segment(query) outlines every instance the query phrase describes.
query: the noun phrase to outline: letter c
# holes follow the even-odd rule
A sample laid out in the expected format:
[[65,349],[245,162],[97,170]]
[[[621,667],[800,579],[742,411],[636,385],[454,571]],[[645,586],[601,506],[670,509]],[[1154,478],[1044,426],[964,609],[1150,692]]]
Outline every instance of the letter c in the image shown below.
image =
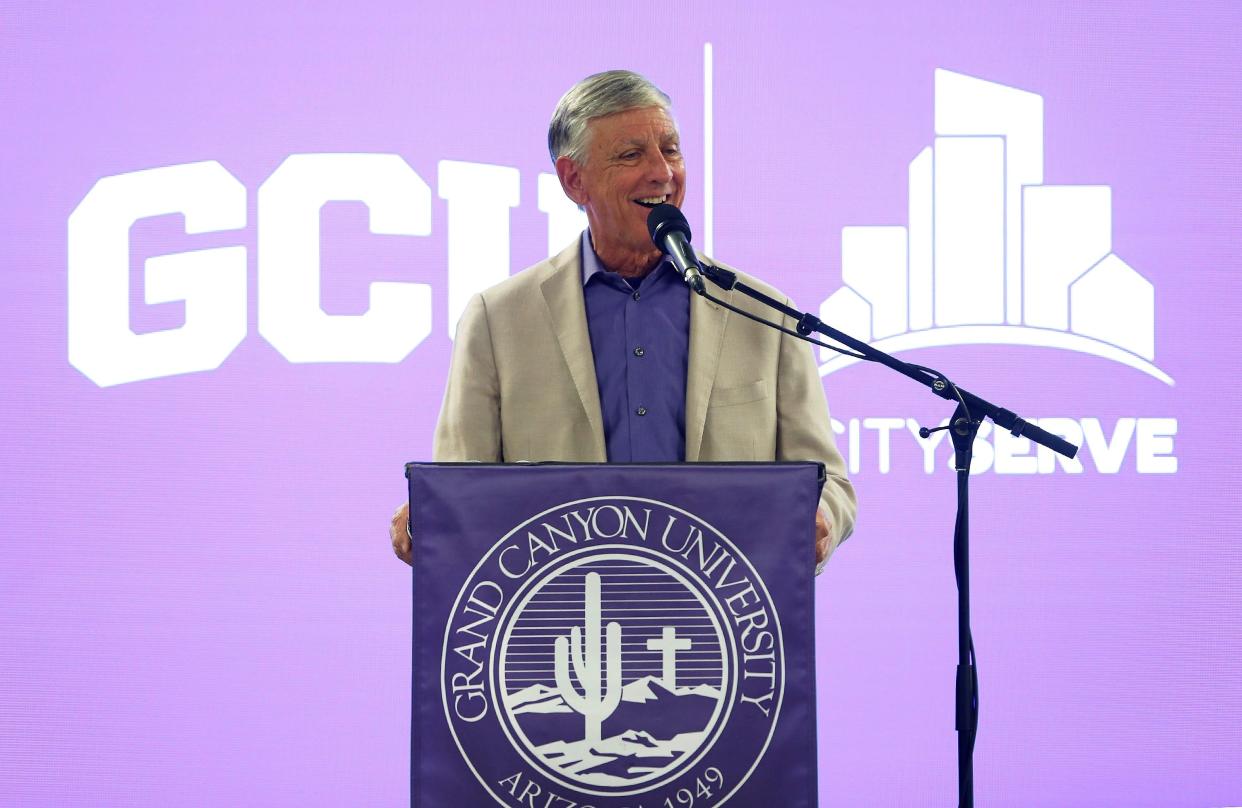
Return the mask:
[[258,189],[259,332],[290,362],[400,362],[429,335],[432,325],[431,290],[428,284],[404,282],[371,282],[369,308],[363,315],[331,315],[322,310],[320,298],[320,210],[328,201],[362,201],[369,207],[371,233],[426,236],[431,231],[431,192],[429,186],[400,156],[391,154],[341,153],[290,155]]
[[517,545],[510,545],[500,552],[498,559],[498,565],[503,573],[508,577],[515,580],[520,578],[528,572],[533,565],[528,555],[527,564],[525,568],[515,574],[508,569],[504,563],[504,555],[511,550],[516,550],[521,551],[521,547]]

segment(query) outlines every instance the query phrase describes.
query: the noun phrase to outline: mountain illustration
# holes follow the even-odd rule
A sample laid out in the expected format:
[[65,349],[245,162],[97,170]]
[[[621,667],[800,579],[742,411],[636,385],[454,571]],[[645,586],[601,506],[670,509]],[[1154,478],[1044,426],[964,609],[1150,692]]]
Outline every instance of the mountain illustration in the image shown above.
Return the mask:
[[558,693],[556,689],[542,684],[537,684],[508,695],[504,700],[515,715],[525,713],[572,713],[572,710]]
[[682,733],[667,740],[659,740],[644,732],[632,730],[593,744],[582,740],[573,742],[556,741],[535,749],[546,762],[581,781],[601,785],[633,784],[637,780],[660,773],[689,753],[699,748],[706,736],[705,732]]
[[623,685],[621,703],[603,723],[602,740],[592,744],[582,740],[582,717],[568,706],[554,687],[537,684],[506,695],[504,700],[516,722],[536,753],[550,764],[584,781],[602,784],[621,784],[660,771],[700,745],[721,696],[720,690],[705,684],[669,689],[657,677],[647,676]]

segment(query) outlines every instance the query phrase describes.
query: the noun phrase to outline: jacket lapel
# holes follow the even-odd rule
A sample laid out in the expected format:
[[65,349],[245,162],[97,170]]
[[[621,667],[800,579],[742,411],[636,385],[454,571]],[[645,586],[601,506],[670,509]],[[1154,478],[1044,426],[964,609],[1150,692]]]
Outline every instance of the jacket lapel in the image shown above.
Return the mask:
[[[695,462],[699,459],[709,400],[719,364],[728,310],[696,294],[691,294],[689,350],[686,395],[686,436],[685,459],[689,462]],[[732,303],[733,291],[712,290],[727,302]]]
[[604,463],[606,455],[598,388],[586,317],[581,274],[581,243],[579,239],[551,260],[553,270],[541,283],[541,289],[556,338],[590,426],[594,443],[594,460]]

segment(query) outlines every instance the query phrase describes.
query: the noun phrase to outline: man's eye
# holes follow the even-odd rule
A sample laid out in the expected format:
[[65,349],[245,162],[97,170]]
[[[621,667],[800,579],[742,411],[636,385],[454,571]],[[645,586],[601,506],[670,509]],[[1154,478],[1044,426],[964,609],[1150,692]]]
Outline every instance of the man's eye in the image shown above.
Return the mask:
[[620,158],[624,160],[631,160],[636,159],[640,154],[636,151],[628,151],[621,154]]

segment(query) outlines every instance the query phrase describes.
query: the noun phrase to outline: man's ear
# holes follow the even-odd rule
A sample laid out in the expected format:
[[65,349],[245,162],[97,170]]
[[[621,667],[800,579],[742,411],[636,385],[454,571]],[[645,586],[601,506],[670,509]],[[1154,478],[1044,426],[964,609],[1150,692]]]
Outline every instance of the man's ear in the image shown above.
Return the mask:
[[586,204],[587,196],[581,168],[571,157],[561,156],[556,161],[555,165],[559,181],[565,194],[579,206]]

